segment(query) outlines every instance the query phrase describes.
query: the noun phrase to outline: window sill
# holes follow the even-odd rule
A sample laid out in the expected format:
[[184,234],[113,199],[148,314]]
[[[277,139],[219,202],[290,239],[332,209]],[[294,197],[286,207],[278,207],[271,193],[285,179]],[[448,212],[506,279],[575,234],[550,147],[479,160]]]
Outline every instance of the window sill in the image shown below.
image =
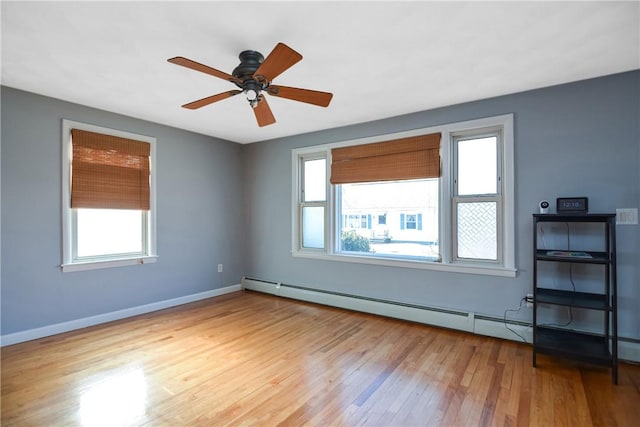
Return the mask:
[[385,257],[370,257],[354,255],[336,254],[328,254],[321,252],[311,252],[293,251],[292,255],[296,257],[330,261],[346,262],[355,263],[394,267],[408,268],[439,271],[455,273],[461,273],[483,275],[506,277],[516,277],[517,273],[517,269],[497,265],[464,263],[444,263],[418,260],[383,258]]
[[61,267],[63,272],[71,272],[91,270],[136,265],[155,263],[158,257],[154,255],[150,256],[141,256],[129,258],[125,258],[104,260],[95,260],[91,261],[62,264]]

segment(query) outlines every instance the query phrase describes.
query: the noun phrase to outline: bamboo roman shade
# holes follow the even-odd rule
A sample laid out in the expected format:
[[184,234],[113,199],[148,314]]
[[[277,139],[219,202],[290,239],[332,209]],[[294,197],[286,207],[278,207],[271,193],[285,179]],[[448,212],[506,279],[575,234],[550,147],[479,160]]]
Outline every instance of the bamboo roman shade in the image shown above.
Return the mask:
[[439,153],[441,133],[434,134],[424,135],[368,144],[345,147],[332,149],[331,177],[329,181],[333,184],[340,184],[364,182],[387,181],[430,178],[440,177],[440,158]]
[[72,141],[71,208],[133,209],[138,210],[150,210],[150,165],[149,160],[151,145],[147,142],[140,141],[76,129],[71,129]]

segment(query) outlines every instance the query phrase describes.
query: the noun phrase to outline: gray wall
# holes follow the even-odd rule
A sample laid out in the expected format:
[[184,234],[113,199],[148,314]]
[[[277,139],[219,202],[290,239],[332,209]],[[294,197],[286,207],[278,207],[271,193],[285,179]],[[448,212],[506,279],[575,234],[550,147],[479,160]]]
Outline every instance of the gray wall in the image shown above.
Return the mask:
[[[531,216],[541,199],[555,200],[557,196],[588,195],[592,212],[609,212],[618,207],[640,206],[640,131],[640,71],[628,73],[443,108],[352,126],[243,146],[184,131],[3,87],[2,91],[1,306],[3,335],[237,284],[242,275],[327,290],[468,311],[500,317],[506,308],[514,308],[531,288]],[[291,149],[508,113],[515,113],[516,219],[516,259],[520,274],[514,279],[293,258],[291,254]],[[61,122],[65,118],[157,137],[158,262],[154,264],[62,274],[59,267],[61,260]],[[640,235],[638,226],[618,226],[620,332],[624,337],[640,339]],[[521,310],[520,318],[530,319],[530,310]],[[224,263],[224,273],[217,273],[216,264]]]
[[[591,212],[615,212],[616,208],[640,206],[639,162],[640,148],[638,125],[640,114],[640,70],[606,77],[437,109],[364,124],[274,140],[247,146],[245,153],[245,207],[248,257],[244,265],[247,276],[307,287],[404,302],[468,311],[502,318],[505,309],[518,307],[521,299],[532,288],[532,213],[536,212],[538,200],[548,199],[555,209],[555,197],[588,195]],[[515,279],[296,258],[291,256],[291,150],[295,148],[498,115],[514,113],[515,140],[516,206],[516,260],[519,273]],[[636,226],[618,226],[619,334],[629,338],[640,338],[640,267],[639,230]],[[515,317],[530,320],[532,311],[523,308]]]
[[[8,334],[202,292],[239,283],[244,270],[243,250],[244,230],[242,222],[242,181],[243,149],[241,145],[8,88],[2,86],[2,186],[1,287],[2,335]],[[59,266],[62,259],[61,204],[61,118],[157,137],[157,263],[81,272],[62,273]],[[217,273],[217,263],[224,263],[224,273]]]

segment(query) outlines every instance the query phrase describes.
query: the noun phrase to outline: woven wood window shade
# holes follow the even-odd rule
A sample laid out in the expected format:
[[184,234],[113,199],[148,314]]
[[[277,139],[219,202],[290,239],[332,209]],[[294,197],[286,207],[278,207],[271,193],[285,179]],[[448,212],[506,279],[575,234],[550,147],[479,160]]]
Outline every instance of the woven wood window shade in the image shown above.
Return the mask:
[[441,133],[424,135],[368,144],[332,149],[331,177],[329,181],[333,184],[340,184],[364,182],[387,181],[432,178],[440,177],[440,158],[439,153]]
[[151,145],[146,142],[96,133],[72,128],[72,141],[71,208],[127,209],[150,210],[150,168],[149,159]]

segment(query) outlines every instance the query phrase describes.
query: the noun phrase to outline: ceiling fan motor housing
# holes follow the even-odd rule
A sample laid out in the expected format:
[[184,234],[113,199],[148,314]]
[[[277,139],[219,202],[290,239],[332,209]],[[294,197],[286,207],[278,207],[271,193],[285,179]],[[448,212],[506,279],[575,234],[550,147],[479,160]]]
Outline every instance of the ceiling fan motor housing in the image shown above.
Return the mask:
[[[242,62],[233,70],[232,75],[242,81],[242,85],[235,83],[240,87],[244,89],[244,83],[255,80],[254,75],[255,72],[260,66],[264,60],[264,58],[262,54],[256,51],[251,50],[247,50],[240,53],[239,58]],[[267,82],[259,82],[263,84]]]

